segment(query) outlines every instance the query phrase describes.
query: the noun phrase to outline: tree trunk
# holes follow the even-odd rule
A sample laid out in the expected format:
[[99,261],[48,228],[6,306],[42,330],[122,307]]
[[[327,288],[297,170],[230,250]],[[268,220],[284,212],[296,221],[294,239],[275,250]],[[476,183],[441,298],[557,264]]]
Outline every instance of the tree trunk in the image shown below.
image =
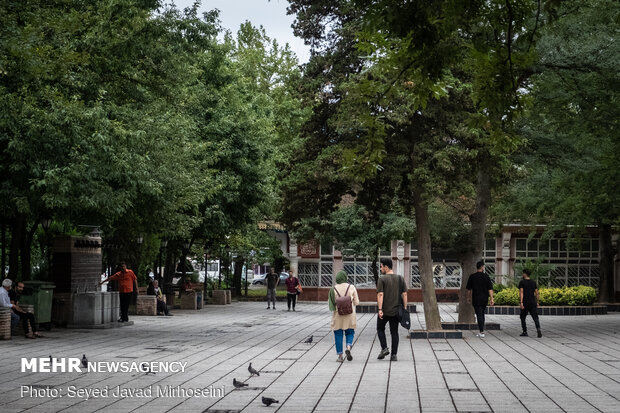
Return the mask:
[[377,285],[379,276],[377,263],[379,262],[379,249],[378,247],[373,255],[372,268],[373,279],[375,283],[375,285]]
[[487,171],[482,169],[478,171],[476,190],[476,204],[474,212],[470,217],[471,227],[469,237],[469,244],[459,258],[462,269],[462,277],[459,298],[459,308],[458,323],[474,323],[474,313],[472,305],[467,302],[467,293],[466,286],[470,275],[477,271],[475,263],[482,258],[482,254],[485,237],[489,206],[491,201],[490,178]]
[[[36,221],[31,228],[27,233],[26,237],[22,238],[22,244],[20,253],[21,257],[22,273],[22,281],[31,280],[32,276],[31,254],[32,244],[36,230],[40,222]],[[26,233],[27,224],[24,221],[24,232]]]
[[2,247],[0,252],[1,256],[1,275],[0,279],[4,279],[6,275],[5,271],[6,267],[6,222],[4,217],[3,216],[1,223],[1,239]]
[[442,330],[441,322],[434,285],[433,276],[431,249],[430,226],[428,211],[428,207],[416,190],[413,196],[413,203],[415,211],[418,239],[418,251],[420,272],[426,328],[429,331],[433,331]]
[[173,242],[169,242],[167,249],[166,247],[164,270],[164,282],[163,286],[165,294],[171,294],[172,290],[170,286],[175,273],[175,265],[176,259],[171,252],[172,250],[170,246]]
[[614,256],[616,253],[612,245],[612,236],[611,225],[607,224],[601,224],[599,227],[599,262],[600,274],[598,298],[598,303],[611,303],[615,302],[615,290],[614,267]]
[[235,260],[235,265],[233,278],[234,290],[237,297],[241,296],[242,276],[242,271],[244,262],[244,258],[238,255]]
[[13,281],[17,280],[17,278],[19,271],[19,253],[21,242],[23,235],[23,225],[22,225],[24,218],[22,214],[16,214],[16,215],[12,223],[11,236],[11,242],[9,254],[9,272],[8,277]]

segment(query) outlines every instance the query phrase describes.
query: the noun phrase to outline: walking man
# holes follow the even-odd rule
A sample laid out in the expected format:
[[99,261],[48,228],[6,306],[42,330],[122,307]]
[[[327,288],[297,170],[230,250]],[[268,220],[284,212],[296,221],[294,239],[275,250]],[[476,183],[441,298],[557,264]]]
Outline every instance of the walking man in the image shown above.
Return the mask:
[[473,304],[479,329],[478,337],[484,338],[485,336],[484,330],[485,326],[485,311],[490,298],[490,305],[494,306],[493,288],[493,284],[488,275],[484,273],[484,261],[480,261],[476,263],[477,271],[469,277],[466,287],[468,291],[468,303]]
[[133,293],[138,291],[137,278],[135,274],[132,270],[128,269],[125,262],[121,262],[121,270],[99,283],[100,285],[109,280],[119,280],[119,294],[121,310],[121,316],[118,320],[118,322],[128,322],[128,309]]
[[385,326],[389,323],[391,338],[392,352],[390,360],[397,361],[397,355],[399,342],[398,331],[399,322],[398,317],[399,305],[403,304],[406,309],[407,303],[407,286],[402,276],[393,273],[392,267],[392,260],[388,258],[384,258],[380,260],[380,270],[382,275],[379,279],[377,285],[377,302],[378,308],[377,329],[377,333],[382,349],[377,358],[384,359],[390,352],[387,343],[385,332]]
[[533,317],[537,331],[537,337],[542,337],[537,309],[539,304],[539,293],[536,282],[530,279],[531,273],[530,269],[523,269],[522,278],[518,286],[520,293],[520,310],[521,308],[520,316],[522,328],[523,331],[520,336],[528,336],[527,332],[526,319],[528,313]]
[[270,273],[266,275],[267,291],[267,301],[268,305],[267,309],[270,309],[270,302],[274,303],[273,304],[273,309],[276,310],[276,289],[280,281],[280,278],[273,267],[270,268]]

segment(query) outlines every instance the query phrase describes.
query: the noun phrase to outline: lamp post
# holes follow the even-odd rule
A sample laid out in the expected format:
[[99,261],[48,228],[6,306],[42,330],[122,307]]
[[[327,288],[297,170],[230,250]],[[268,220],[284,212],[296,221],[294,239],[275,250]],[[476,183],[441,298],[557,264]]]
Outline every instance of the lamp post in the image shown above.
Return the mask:
[[[45,235],[45,244],[46,254],[47,268],[47,272],[46,277],[48,281],[52,278],[50,277],[51,273],[51,264],[50,251],[48,230],[52,220],[48,217],[44,217],[40,222],[43,228]],[[4,271],[4,267],[2,270]]]

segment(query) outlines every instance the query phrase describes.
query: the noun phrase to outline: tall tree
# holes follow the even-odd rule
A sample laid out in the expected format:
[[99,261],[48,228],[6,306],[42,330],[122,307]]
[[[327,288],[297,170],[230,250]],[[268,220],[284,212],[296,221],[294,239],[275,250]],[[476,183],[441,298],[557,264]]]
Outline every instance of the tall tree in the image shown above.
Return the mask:
[[599,229],[600,245],[599,263],[600,275],[598,298],[600,302],[614,302],[615,298],[613,260],[618,251],[611,243],[612,226],[620,223],[620,197],[616,184],[620,179],[620,172],[617,167],[620,160],[620,142],[617,131],[620,112],[618,104],[620,85],[617,64],[620,59],[620,45],[614,40],[620,16],[620,7],[616,2],[604,0],[593,0],[582,2],[564,2],[558,9],[557,18],[545,28],[537,48],[539,59],[533,67],[531,94],[533,105],[522,131],[529,140],[529,150],[524,158],[523,171],[528,175],[512,189],[514,195],[506,200],[515,215],[549,223],[552,228],[572,226],[574,232],[579,232],[589,225],[597,225]]

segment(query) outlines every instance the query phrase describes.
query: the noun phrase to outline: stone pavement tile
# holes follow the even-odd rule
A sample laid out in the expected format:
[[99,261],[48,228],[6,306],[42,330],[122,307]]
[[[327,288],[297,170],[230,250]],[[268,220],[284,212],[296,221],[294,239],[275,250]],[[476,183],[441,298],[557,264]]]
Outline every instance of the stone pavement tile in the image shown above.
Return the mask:
[[451,395],[455,405],[458,412],[490,412],[491,409],[486,402],[482,396],[479,391],[451,391]]
[[444,377],[446,381],[447,385],[450,390],[459,389],[478,390],[476,385],[468,374],[456,374],[444,373]]
[[439,360],[439,364],[441,367],[441,371],[444,373],[451,373],[466,372],[466,370],[462,362],[461,361],[457,359],[458,360]]

